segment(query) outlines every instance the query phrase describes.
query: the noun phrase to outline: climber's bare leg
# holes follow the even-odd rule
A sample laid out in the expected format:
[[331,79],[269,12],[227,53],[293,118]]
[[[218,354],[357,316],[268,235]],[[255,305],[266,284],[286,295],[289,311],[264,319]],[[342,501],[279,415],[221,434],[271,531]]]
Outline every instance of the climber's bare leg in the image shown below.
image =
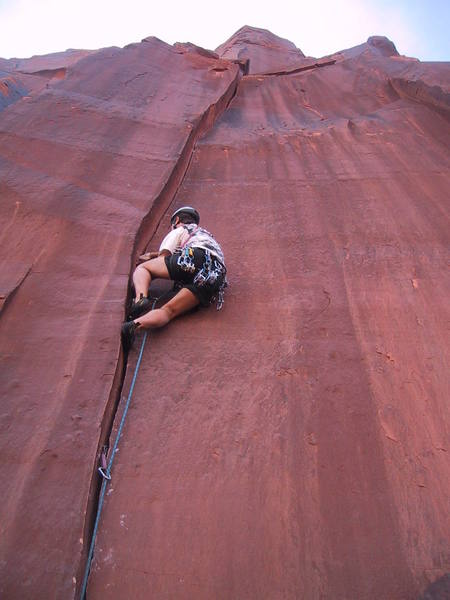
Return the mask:
[[164,256],[159,256],[159,257],[149,260],[137,266],[132,277],[136,295],[134,300],[138,301],[142,294],[143,297],[147,297],[150,284],[153,278],[157,278],[170,279]]
[[135,319],[134,322],[139,324],[144,329],[158,328],[164,326],[176,317],[192,309],[200,303],[198,299],[190,290],[183,288],[168,302],[163,307],[151,311]]

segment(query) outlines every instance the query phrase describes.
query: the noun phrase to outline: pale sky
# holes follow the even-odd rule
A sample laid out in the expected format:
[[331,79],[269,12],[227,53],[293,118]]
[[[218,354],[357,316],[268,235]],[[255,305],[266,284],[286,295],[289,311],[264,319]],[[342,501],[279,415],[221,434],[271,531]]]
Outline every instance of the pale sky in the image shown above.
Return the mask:
[[123,46],[153,35],[168,43],[189,42],[214,50],[244,24],[267,29],[275,34],[290,40],[307,55],[318,57],[363,43],[372,35],[385,35],[394,42],[400,54],[417,57],[421,60],[450,61],[450,0],[223,0],[155,0],[0,0],[0,58],[24,58],[32,55],[63,51],[69,48],[96,49],[109,46]]

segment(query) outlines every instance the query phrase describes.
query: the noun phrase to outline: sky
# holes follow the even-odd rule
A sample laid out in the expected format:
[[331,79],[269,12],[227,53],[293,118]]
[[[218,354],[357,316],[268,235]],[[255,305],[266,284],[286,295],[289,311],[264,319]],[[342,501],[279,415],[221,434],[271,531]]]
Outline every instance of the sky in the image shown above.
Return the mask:
[[109,46],[123,46],[153,35],[168,43],[189,42],[213,50],[244,25],[268,29],[278,36],[289,39],[308,56],[320,57],[365,42],[370,35],[384,35],[394,42],[400,54],[416,57],[423,61],[450,61],[450,0],[224,0],[223,2],[208,0],[0,0],[0,58],[20,58],[61,51],[71,48],[96,49]]

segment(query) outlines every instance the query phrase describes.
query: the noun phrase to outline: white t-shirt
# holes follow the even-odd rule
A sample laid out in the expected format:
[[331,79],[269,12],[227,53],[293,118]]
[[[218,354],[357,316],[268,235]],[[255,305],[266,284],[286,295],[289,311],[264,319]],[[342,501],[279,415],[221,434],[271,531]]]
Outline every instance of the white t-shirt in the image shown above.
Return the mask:
[[165,237],[162,242],[160,246],[159,251],[168,250],[172,254],[177,250],[181,249],[189,238],[189,232],[183,227],[177,227],[169,232]]
[[178,227],[172,230],[166,235],[161,244],[159,251],[167,250],[172,254],[188,245],[192,247],[198,247],[207,250],[225,265],[224,256],[221,247],[212,235],[207,230],[191,224]]

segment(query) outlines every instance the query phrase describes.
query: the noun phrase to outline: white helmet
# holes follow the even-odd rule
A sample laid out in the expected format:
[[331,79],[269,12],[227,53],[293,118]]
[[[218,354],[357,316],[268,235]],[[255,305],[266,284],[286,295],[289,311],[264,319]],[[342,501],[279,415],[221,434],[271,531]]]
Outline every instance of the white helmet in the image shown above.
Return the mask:
[[198,212],[195,208],[188,206],[183,206],[175,211],[172,215],[171,218],[171,223],[172,225],[174,221],[177,216],[182,213],[186,213],[190,215],[194,218],[196,224],[198,225],[200,220],[200,216]]

